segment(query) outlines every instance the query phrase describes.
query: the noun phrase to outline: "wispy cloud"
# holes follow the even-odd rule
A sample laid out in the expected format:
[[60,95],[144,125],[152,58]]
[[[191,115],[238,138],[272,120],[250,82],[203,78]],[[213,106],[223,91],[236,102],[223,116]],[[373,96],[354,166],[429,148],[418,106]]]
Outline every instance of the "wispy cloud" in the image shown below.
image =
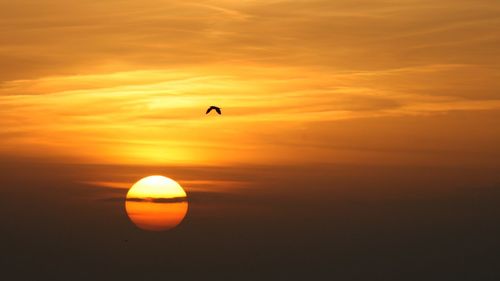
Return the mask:
[[[233,1],[217,0],[178,2],[154,0],[140,1],[77,1],[47,0],[36,2],[20,0],[0,3],[0,117],[2,153],[71,155],[90,161],[183,163],[195,161],[204,163],[270,161],[276,144],[290,133],[318,123],[391,117],[424,116],[455,112],[495,111],[499,109],[500,67],[499,4],[495,1],[347,1]],[[203,115],[205,107],[212,104],[222,105],[224,113],[223,119]],[[300,155],[302,161],[316,158]],[[317,145],[322,146],[319,132]]]

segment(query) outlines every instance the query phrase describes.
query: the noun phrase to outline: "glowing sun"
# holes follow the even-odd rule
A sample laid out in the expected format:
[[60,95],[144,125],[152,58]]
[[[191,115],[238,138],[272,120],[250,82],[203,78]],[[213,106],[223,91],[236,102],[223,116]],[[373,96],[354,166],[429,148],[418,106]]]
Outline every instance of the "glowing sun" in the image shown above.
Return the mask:
[[150,176],[140,180],[131,187],[127,194],[125,206],[127,214],[131,221],[138,227],[145,230],[156,231],[170,230],[180,224],[186,215],[188,209],[187,196],[184,190],[178,183],[171,179],[161,176]]

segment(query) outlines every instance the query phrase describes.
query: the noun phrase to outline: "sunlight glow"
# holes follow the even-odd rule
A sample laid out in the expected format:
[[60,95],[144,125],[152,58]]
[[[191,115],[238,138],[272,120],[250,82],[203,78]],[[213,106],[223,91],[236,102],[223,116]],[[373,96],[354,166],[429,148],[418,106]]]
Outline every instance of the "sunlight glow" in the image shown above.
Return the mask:
[[138,227],[144,230],[153,231],[165,231],[174,228],[181,223],[186,215],[188,208],[188,202],[166,203],[138,202],[130,201],[126,201],[126,208],[127,214],[133,223]]
[[[181,186],[175,181],[169,178],[161,176],[150,176],[140,180],[132,186],[127,194],[125,205],[126,212],[131,221],[138,227],[144,230],[153,231],[162,231],[172,229],[182,222],[187,213],[188,207],[188,202],[184,200],[187,195]],[[160,201],[163,199],[180,199],[181,201],[166,202]]]
[[186,193],[178,183],[171,179],[166,177],[160,176],[150,176],[140,180],[134,184],[127,194],[127,199],[135,198],[142,199],[152,198],[153,199],[166,199],[173,198],[186,197]]

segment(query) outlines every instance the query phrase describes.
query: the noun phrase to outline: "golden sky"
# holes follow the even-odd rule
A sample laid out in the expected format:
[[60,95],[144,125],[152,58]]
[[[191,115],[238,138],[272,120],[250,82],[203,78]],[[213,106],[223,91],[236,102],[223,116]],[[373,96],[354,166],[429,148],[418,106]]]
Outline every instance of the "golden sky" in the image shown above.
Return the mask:
[[[496,0],[383,0],[322,0],[244,1],[215,0],[199,1],[117,0],[0,0],[0,154],[11,157],[38,157],[90,163],[183,164],[288,163],[354,163],[499,164],[500,147],[500,2]],[[205,116],[204,109],[213,104],[223,107],[223,117]]]

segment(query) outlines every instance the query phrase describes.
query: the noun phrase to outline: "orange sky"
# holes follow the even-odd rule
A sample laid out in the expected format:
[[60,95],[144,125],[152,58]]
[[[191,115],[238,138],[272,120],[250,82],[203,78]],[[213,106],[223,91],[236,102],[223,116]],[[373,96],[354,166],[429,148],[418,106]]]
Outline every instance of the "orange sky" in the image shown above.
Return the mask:
[[[401,163],[498,165],[500,156],[500,18],[500,3],[496,0],[452,0],[354,1],[350,0],[242,1],[215,0],[197,1],[126,0],[122,1],[0,0],[0,155],[19,157],[39,157],[91,163],[179,164],[216,165],[240,163]],[[224,117],[204,116],[205,107],[214,104],[223,107]]]

